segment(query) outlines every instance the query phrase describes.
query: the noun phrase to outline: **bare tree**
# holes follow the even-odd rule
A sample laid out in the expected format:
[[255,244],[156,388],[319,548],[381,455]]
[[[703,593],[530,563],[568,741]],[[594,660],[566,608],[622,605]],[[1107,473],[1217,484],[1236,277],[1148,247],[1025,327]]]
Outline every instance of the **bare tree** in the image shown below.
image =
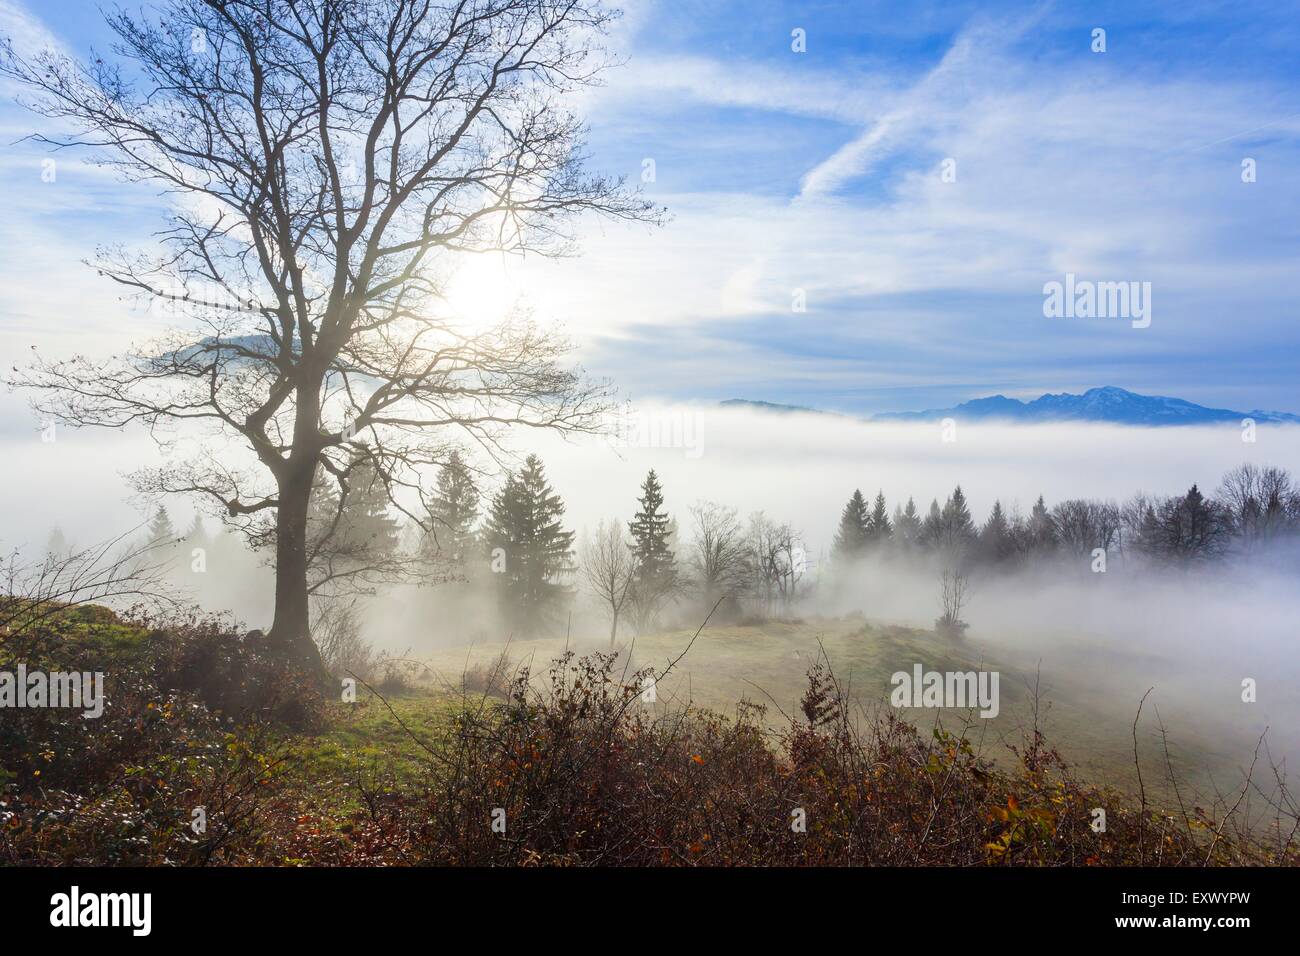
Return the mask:
[[1056,531],[1058,545],[1072,557],[1085,557],[1098,547],[1109,552],[1118,542],[1118,537],[1123,522],[1120,507],[1114,503],[1083,499],[1070,499],[1053,506],[1051,518]]
[[959,637],[964,633],[968,626],[960,617],[962,609],[967,600],[969,588],[969,580],[966,574],[951,566],[943,566],[940,575],[942,616],[935,621],[935,630],[944,636]]
[[320,599],[313,602],[315,611],[312,632],[325,666],[330,673],[339,677],[351,674],[368,680],[372,675],[377,661],[375,650],[364,638],[356,598],[348,600]]
[[798,584],[806,572],[806,558],[800,534],[789,524],[777,524],[760,511],[750,517],[748,534],[750,539],[748,546],[752,552],[752,571],[755,589],[762,597],[765,612],[769,612],[775,600],[779,599],[784,609],[788,610],[796,595]]
[[420,495],[419,470],[445,460],[450,443],[428,433],[449,425],[492,453],[501,451],[500,429],[511,424],[576,433],[596,428],[608,393],[560,365],[567,342],[520,319],[481,335],[468,335],[439,313],[447,254],[490,252],[562,254],[570,249],[564,223],[589,211],[630,220],[658,220],[659,213],[620,183],[583,172],[582,124],[559,103],[564,93],[593,82],[608,62],[597,41],[613,15],[592,0],[169,0],[138,15],[108,12],[118,61],[77,62],[50,50],[31,56],[3,45],[0,72],[31,89],[30,107],[76,133],[35,136],[55,148],[86,147],[129,179],[155,184],[178,198],[156,260],[107,249],[98,259],[99,272],[145,301],[178,305],[189,321],[161,340],[110,359],[37,360],[15,383],[31,389],[36,410],[70,426],[145,426],[159,438],[181,422],[235,437],[253,457],[234,462],[228,445],[208,440],[168,466],[136,476],[143,491],[203,495],[232,523],[256,534],[274,528],[276,599],[272,634],[287,653],[320,663],[308,633],[308,513],[313,484],[323,469],[346,499],[352,471],[364,462],[376,470],[395,506],[420,523],[428,507],[405,509],[398,492]]
[[600,522],[593,536],[584,539],[581,547],[580,560],[583,574],[590,590],[610,612],[611,619],[610,642],[612,647],[615,640],[620,616],[631,595],[635,572],[633,556],[622,534],[622,524],[616,519],[609,522]]
[[711,604],[722,596],[735,593],[742,587],[749,551],[735,509],[714,502],[701,500],[690,507],[693,535],[691,543],[690,563],[707,603]]
[[1241,547],[1249,553],[1291,526],[1300,507],[1300,493],[1286,469],[1273,466],[1258,466],[1252,463],[1246,463],[1225,474],[1216,495],[1227,510]]

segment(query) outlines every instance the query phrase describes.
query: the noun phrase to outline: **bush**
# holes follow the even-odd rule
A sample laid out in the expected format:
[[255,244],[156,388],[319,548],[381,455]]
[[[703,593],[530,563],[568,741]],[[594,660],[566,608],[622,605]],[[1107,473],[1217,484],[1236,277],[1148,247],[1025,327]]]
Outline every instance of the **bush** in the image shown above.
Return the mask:
[[258,642],[225,633],[213,622],[187,621],[165,629],[148,628],[83,608],[47,617],[18,633],[5,634],[1,655],[6,670],[22,662],[29,670],[103,672],[106,698],[102,715],[91,720],[59,707],[9,710],[0,724],[0,824],[5,834],[0,859],[7,863],[96,864],[195,864],[237,859],[260,839],[262,814],[275,793],[286,755],[276,725],[310,726],[319,723],[319,703],[309,685],[266,659]]
[[[430,750],[428,792],[381,794],[331,852],[331,862],[481,865],[1098,865],[1296,862],[1295,850],[1271,854],[1249,840],[1226,841],[1204,814],[1182,818],[1131,810],[1117,793],[1081,786],[1037,733],[1015,752],[1018,770],[1007,774],[976,755],[967,739],[937,728],[926,736],[890,711],[877,720],[850,721],[847,702],[827,669],[815,667],[799,714],[773,744],[763,729],[763,708],[743,705],[736,721],[696,709],[655,715],[640,702],[642,673],[620,681],[612,653],[575,659],[571,653],[552,664],[544,691],[533,690],[526,670],[516,677],[506,704],[468,706],[457,717],[448,740]],[[1097,806],[1108,810],[1105,833],[1091,829]]]

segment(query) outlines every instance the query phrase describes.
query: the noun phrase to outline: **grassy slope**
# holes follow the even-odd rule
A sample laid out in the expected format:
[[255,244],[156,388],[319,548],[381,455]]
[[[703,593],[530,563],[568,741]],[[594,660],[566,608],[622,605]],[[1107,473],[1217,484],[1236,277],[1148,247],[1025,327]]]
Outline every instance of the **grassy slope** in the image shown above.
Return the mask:
[[[816,619],[798,623],[769,622],[760,626],[709,626],[673,672],[658,685],[659,708],[686,702],[731,714],[741,698],[767,705],[773,727],[784,721],[778,710],[794,714],[806,684],[806,672],[824,649],[837,677],[867,713],[888,704],[891,674],[920,662],[929,670],[997,669],[1000,673],[1001,714],[992,720],[962,711],[909,711],[908,716],[927,727],[938,717],[951,730],[969,721],[971,738],[990,759],[1007,759],[1006,743],[1019,743],[1033,722],[1033,685],[1040,684],[1039,723],[1049,738],[1089,781],[1135,790],[1132,725],[1141,691],[1120,704],[1086,681],[1075,679],[1065,658],[1055,668],[1044,662],[1040,678],[1037,661],[1003,651],[999,658],[985,656],[976,640],[952,641],[921,629],[874,625],[851,619]],[[440,651],[426,657],[435,685],[456,686],[467,667],[490,661],[504,649],[516,662],[530,662],[537,673],[566,646],[562,639],[477,644]],[[1180,778],[1196,787],[1207,786],[1210,771],[1222,783],[1232,784],[1242,755],[1223,740],[1198,736],[1189,725],[1171,727],[1171,760]],[[687,646],[694,629],[666,631],[618,643],[625,649],[631,644],[632,667],[652,666],[660,670]],[[1162,796],[1165,756],[1161,742],[1149,728],[1138,733],[1146,787]],[[608,644],[573,642],[577,652],[606,648]],[[1142,722],[1145,729],[1152,714],[1148,709]]]

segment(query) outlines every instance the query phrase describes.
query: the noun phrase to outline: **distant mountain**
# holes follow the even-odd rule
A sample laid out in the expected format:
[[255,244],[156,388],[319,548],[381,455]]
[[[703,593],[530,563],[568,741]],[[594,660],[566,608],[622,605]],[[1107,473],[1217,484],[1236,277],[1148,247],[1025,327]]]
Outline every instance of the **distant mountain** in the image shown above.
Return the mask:
[[[1046,394],[1027,402],[1000,395],[979,398],[947,408],[908,412],[881,413],[870,417],[871,421],[936,421],[947,418],[964,421],[1004,421],[1028,423],[1059,421],[1095,422],[1130,425],[1157,426],[1236,422],[1248,417],[1260,423],[1300,423],[1300,414],[1258,410],[1244,412],[1203,406],[1177,398],[1142,395],[1115,387],[1098,387],[1079,394]],[[834,414],[804,407],[738,399],[721,402],[728,407],[746,407],[768,412]]]
[[999,395],[972,400],[950,408],[875,415],[873,421],[937,420],[948,417],[966,421],[999,420],[1019,422],[1076,421],[1153,426],[1235,422],[1249,417],[1258,422],[1283,422],[1300,423],[1300,415],[1259,410],[1244,412],[1203,406],[1177,398],[1141,395],[1116,387],[1092,388],[1080,395],[1067,393],[1045,394],[1027,403]]
[[807,413],[829,415],[838,414],[808,407],[781,404],[762,401],[739,399],[728,399],[718,403],[725,407],[731,407],[750,408],[763,411],[777,413]]

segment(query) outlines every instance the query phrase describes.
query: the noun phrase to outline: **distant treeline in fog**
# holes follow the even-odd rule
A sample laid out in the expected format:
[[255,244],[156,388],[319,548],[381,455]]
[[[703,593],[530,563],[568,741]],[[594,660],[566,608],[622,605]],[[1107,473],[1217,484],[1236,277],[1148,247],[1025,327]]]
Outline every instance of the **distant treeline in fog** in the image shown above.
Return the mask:
[[[801,529],[757,511],[745,518],[725,503],[701,500],[682,507],[651,469],[629,514],[610,516],[580,536],[566,524],[564,501],[547,480],[543,462],[531,455],[490,495],[480,490],[481,472],[453,453],[424,497],[425,515],[397,515],[376,473],[360,464],[343,495],[320,486],[311,517],[312,590],[321,619],[335,619],[338,604],[399,584],[413,584],[446,610],[495,615],[494,622],[518,636],[558,627],[579,595],[602,612],[612,640],[627,625],[640,632],[661,625],[672,611],[694,614],[718,604],[719,619],[789,611],[797,602],[838,584],[864,559],[886,560],[929,573],[975,576],[1027,569],[1050,569],[1059,574],[1103,570],[1108,559],[1131,573],[1147,568],[1190,568],[1236,558],[1297,554],[1277,547],[1300,535],[1300,488],[1283,468],[1245,464],[1228,472],[1212,495],[1193,485],[1184,494],[1164,497],[1138,493],[1124,503],[1076,498],[1048,505],[1041,495],[1026,514],[995,499],[981,523],[960,487],[922,511],[911,497],[892,507],[882,492],[870,500],[856,489],[844,504],[830,553],[808,555]],[[259,614],[248,583],[268,576],[274,526],[244,530],[244,540],[224,528],[212,535],[198,517],[186,532],[175,529],[165,508],[158,509],[144,536],[168,565],[169,574],[209,608]],[[56,555],[73,547],[56,528],[47,549]]]

